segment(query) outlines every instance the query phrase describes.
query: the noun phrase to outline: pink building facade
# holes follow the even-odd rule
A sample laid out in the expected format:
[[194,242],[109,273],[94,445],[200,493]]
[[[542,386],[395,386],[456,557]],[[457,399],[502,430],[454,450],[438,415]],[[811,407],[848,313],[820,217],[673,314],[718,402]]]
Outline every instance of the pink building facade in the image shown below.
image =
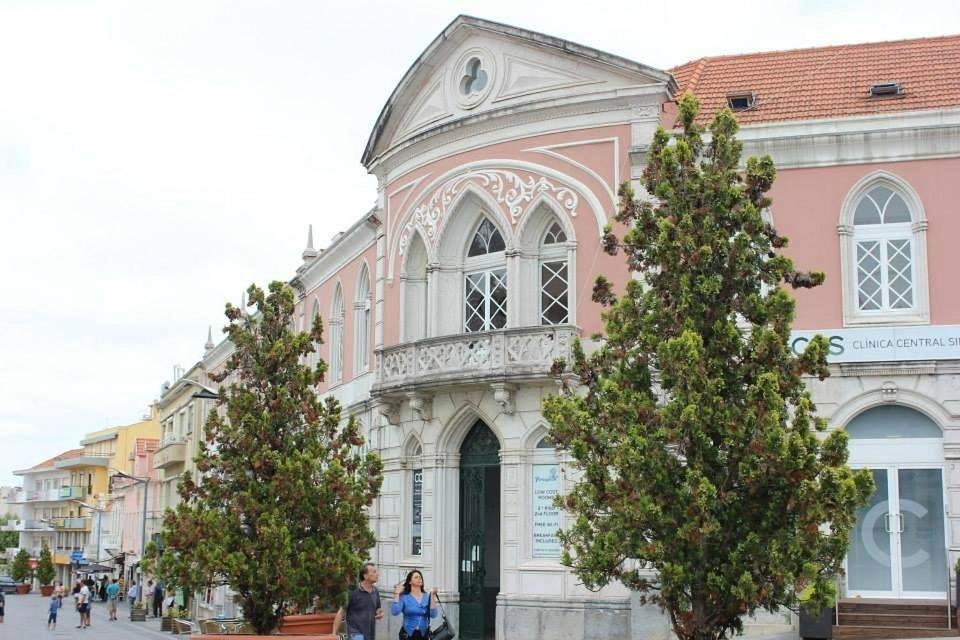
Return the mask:
[[[327,333],[320,354],[331,366],[325,386],[362,425],[367,446],[380,452],[385,464],[384,490],[369,514],[378,540],[371,552],[386,591],[417,567],[439,591],[462,638],[666,638],[666,620],[616,586],[590,593],[561,563],[555,532],[567,517],[552,506],[551,497],[564,489],[564,455],[551,446],[539,403],[557,388],[548,371],[555,358],[568,355],[571,342],[601,330],[599,307],[590,300],[594,278],[603,273],[621,288],[630,276],[621,257],[609,257],[600,250],[600,235],[615,213],[617,185],[640,177],[655,127],[672,126],[676,94],[688,88],[702,98],[705,120],[724,104],[739,109],[746,154],[770,153],[779,167],[770,215],[800,267],[826,271],[826,285],[800,295],[794,342],[798,349],[817,331],[832,339],[832,378],[811,384],[820,410],[834,428],[850,431],[852,464],[872,470],[879,490],[858,521],[842,590],[848,597],[947,600],[951,566],[960,550],[960,481],[960,302],[956,277],[960,264],[950,245],[960,232],[956,208],[960,162],[960,95],[950,94],[912,66],[863,45],[835,54],[851,73],[816,84],[816,95],[797,100],[795,74],[814,79],[824,49],[699,60],[667,72],[546,35],[462,16],[431,43],[402,79],[382,110],[363,155],[363,163],[378,180],[377,205],[321,251],[310,241],[291,283],[297,290],[299,327],[322,315]],[[960,50],[957,38],[911,44],[914,62]],[[787,613],[748,621],[748,633],[791,630],[796,621]],[[215,370],[229,348],[209,345],[202,368]],[[377,637],[396,637],[397,620],[381,622]]]

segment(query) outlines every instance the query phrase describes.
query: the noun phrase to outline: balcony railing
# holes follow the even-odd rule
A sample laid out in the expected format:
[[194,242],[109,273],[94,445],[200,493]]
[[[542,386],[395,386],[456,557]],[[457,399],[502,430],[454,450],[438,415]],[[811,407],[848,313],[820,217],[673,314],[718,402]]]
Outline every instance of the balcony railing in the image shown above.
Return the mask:
[[59,499],[69,499],[76,498],[81,499],[86,496],[86,487],[80,486],[64,486],[59,489]]
[[52,530],[49,522],[40,520],[8,520],[6,526],[2,527],[2,531],[47,531]]
[[377,353],[376,380],[373,389],[375,395],[425,386],[437,386],[456,381],[540,377],[548,375],[551,366],[557,358],[569,358],[573,341],[578,334],[577,328],[572,326],[550,326],[546,327],[530,327],[430,338],[385,349]]
[[43,501],[58,501],[61,499],[60,494],[60,488],[52,489],[31,491],[26,494],[26,502]]
[[91,519],[87,517],[72,517],[70,518],[58,518],[49,520],[50,523],[57,529],[89,531],[90,527]]
[[186,459],[186,443],[182,441],[169,441],[158,449],[154,455],[153,462],[155,468],[162,469],[176,465],[185,463]]

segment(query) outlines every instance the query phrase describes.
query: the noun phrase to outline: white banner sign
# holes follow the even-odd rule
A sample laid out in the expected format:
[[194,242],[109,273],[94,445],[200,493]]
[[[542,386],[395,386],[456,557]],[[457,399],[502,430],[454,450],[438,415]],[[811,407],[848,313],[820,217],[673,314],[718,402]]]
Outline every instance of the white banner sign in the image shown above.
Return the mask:
[[937,326],[872,327],[813,331],[794,331],[791,335],[791,348],[796,353],[802,353],[810,339],[817,334],[825,335],[830,345],[828,359],[829,363],[843,363],[888,361],[960,359],[960,325],[942,325]]
[[561,491],[561,479],[558,464],[539,464],[533,465],[532,504],[532,557],[559,557],[561,553],[561,546],[556,534],[560,527],[560,509],[554,505],[553,500]]

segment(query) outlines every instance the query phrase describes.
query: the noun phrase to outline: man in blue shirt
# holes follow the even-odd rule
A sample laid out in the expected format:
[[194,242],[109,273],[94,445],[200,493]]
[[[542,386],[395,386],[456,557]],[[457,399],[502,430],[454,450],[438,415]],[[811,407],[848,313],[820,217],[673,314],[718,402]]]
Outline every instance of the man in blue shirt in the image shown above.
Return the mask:
[[112,582],[106,587],[106,594],[108,605],[109,614],[110,614],[109,620],[113,621],[117,621],[117,608],[120,589],[117,578],[113,578]]

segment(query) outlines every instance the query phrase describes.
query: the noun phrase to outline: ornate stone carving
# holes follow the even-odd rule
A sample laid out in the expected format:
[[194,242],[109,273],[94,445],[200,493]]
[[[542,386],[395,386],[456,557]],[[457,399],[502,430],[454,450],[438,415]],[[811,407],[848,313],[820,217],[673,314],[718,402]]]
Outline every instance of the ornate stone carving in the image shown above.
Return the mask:
[[514,401],[515,389],[513,385],[502,383],[494,383],[490,385],[494,392],[494,399],[501,408],[501,412],[511,415],[515,412],[515,405]]
[[412,412],[422,420],[427,421],[432,420],[432,395],[413,392],[408,394],[408,404]]
[[428,339],[384,349],[379,357],[374,391],[426,383],[460,380],[487,375],[533,374],[548,375],[551,367],[557,358],[569,359],[573,340],[577,334],[576,328],[567,326],[550,327],[529,327]]
[[887,381],[883,383],[881,391],[882,398],[886,402],[895,402],[897,398],[898,388],[896,384],[892,381]]
[[561,211],[565,211],[572,217],[576,217],[580,199],[576,192],[566,185],[555,183],[543,176],[527,172],[517,172],[501,169],[469,170],[451,178],[437,188],[432,195],[415,208],[412,217],[402,230],[399,242],[399,254],[404,255],[414,229],[418,227],[422,230],[428,242],[435,242],[448,212],[448,208],[468,184],[488,192],[496,202],[505,208],[504,214],[515,224],[521,219],[535,198],[544,195],[555,203]]

